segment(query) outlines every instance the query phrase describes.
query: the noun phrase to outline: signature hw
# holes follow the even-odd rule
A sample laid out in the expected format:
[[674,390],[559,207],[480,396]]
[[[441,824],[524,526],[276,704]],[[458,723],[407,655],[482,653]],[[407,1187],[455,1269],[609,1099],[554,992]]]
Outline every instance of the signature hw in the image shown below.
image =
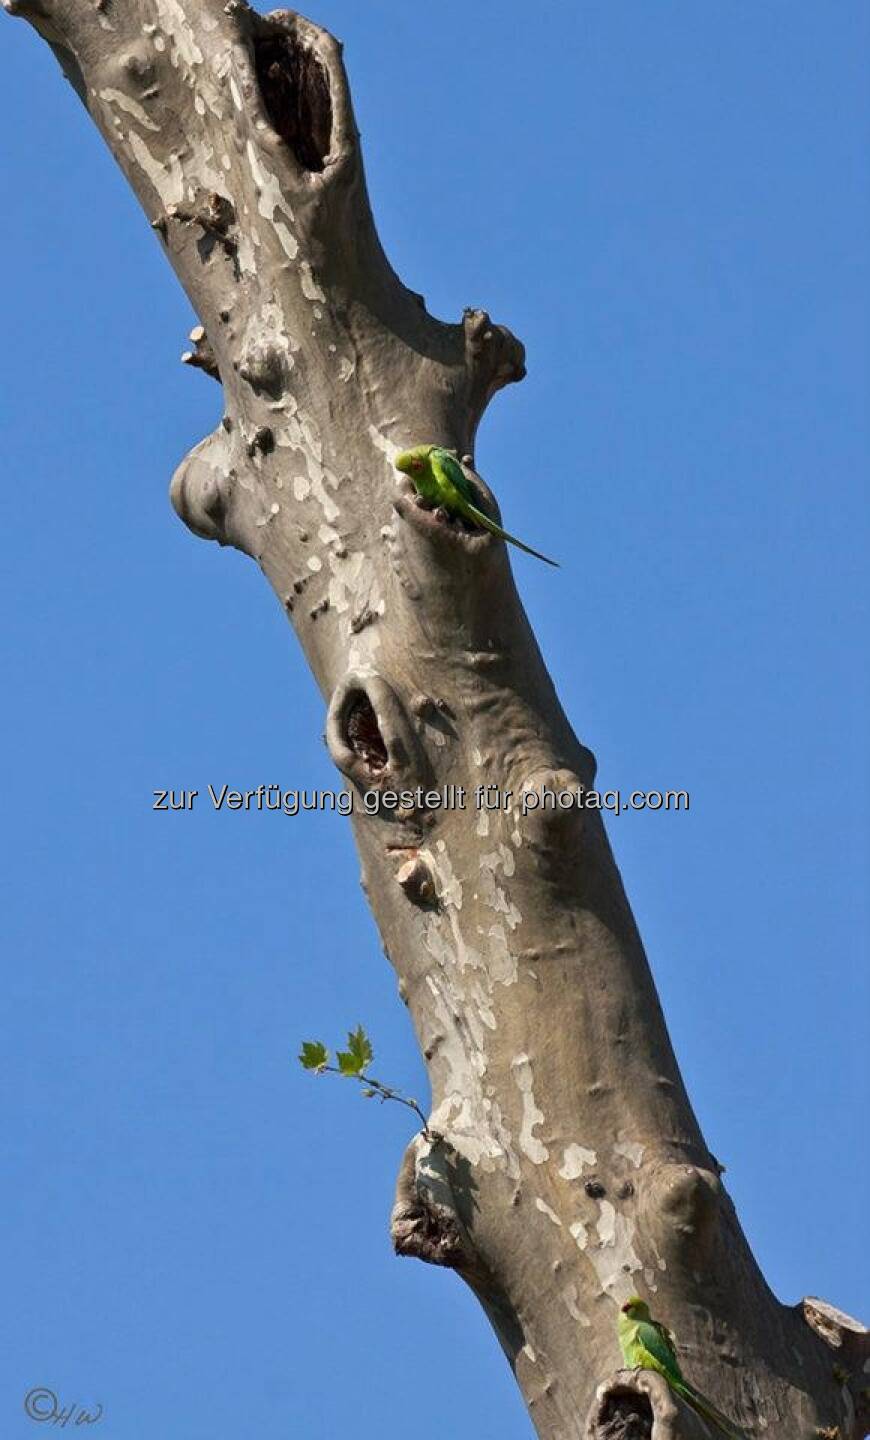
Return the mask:
[[102,1404],[98,1404],[94,1411],[90,1411],[76,1403],[63,1406],[54,1392],[46,1387],[35,1387],[28,1392],[24,1400],[24,1409],[29,1418],[40,1423],[50,1423],[65,1428],[70,1422],[76,1426],[94,1424],[101,1419],[103,1412]]

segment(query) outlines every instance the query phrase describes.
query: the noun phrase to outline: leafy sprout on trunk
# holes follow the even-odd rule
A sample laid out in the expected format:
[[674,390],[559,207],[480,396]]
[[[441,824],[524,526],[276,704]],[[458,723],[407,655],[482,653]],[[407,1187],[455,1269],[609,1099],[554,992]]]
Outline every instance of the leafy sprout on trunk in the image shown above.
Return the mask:
[[330,1050],[320,1041],[304,1041],[298,1058],[303,1068],[316,1074],[330,1073],[359,1082],[364,1098],[396,1102],[412,1110],[420,1120],[422,1133],[427,1140],[435,1138],[428,1128],[426,1118],[417,1100],[407,1096],[372,1076],[367,1067],[373,1063],[374,1053],[371,1041],[360,1023],[356,1029],[348,1032],[347,1048],[336,1052],[336,1064],[332,1064]]

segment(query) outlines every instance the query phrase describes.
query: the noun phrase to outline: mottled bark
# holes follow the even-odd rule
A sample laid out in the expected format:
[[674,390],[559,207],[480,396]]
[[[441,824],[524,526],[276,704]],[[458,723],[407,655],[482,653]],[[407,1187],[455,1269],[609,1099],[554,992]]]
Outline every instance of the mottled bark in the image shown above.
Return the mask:
[[[594,762],[566,721],[519,601],[504,546],[486,535],[471,535],[417,507],[390,463],[398,448],[431,440],[472,457],[476,426],[493,392],[524,375],[522,345],[478,310],[454,326],[436,321],[390,269],[372,220],[339,43],[292,11],[262,17],[235,0],[6,0],[8,9],[29,19],[54,50],[140,200],[201,321],[187,359],[221,380],[225,419],[180,465],[171,483],[174,508],[196,534],[238,547],[257,560],[291,619],[326,700],[329,752],[359,801],[364,791],[464,785],[467,807],[354,815],[364,884],[429,1067],[433,1103],[429,1138],[417,1137],[403,1160],[392,1225],[397,1251],[453,1267],[474,1289],[499,1335],[540,1437],[702,1437],[704,1428],[655,1376],[617,1374],[616,1305],[637,1289],[676,1332],[687,1375],[751,1435],[783,1440],[864,1436],[867,1332],[815,1302],[789,1309],[774,1298],[758,1270],[684,1091],[637,931],[597,812],[519,808],[523,792],[569,792],[593,782]],[[513,795],[510,809],[481,813],[472,799],[480,783]]]

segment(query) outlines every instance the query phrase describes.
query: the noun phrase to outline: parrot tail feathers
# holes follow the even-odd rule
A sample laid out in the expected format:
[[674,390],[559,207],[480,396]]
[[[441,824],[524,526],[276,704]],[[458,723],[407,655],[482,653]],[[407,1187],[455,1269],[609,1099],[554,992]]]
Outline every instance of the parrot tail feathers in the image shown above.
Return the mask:
[[467,501],[466,508],[469,517],[496,537],[514,545],[523,551],[555,568],[560,568],[559,563],[530,547],[504,529],[473,504]]
[[708,1400],[686,1381],[669,1377],[670,1385],[681,1398],[704,1419],[730,1440],[748,1440],[744,1433],[739,1429]]

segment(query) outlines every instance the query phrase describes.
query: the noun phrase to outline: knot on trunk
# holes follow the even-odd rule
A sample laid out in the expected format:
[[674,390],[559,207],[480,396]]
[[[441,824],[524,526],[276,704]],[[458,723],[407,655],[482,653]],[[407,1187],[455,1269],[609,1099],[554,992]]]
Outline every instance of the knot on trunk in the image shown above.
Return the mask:
[[238,239],[235,230],[236,214],[233,202],[219,191],[197,191],[195,199],[188,203],[172,203],[152,221],[152,228],[157,231],[165,243],[169,244],[171,227],[183,227],[193,225],[199,228],[200,233],[196,241],[196,249],[201,261],[205,264],[217,250],[229,259],[235,281],[239,278],[237,257]]
[[459,1268],[464,1245],[462,1227],[453,1206],[449,1186],[440,1186],[421,1179],[420,1170],[421,1159],[426,1153],[426,1144],[417,1137],[407,1149],[400,1169],[390,1223],[391,1236],[396,1254],[419,1259],[436,1265]]
[[173,476],[170,487],[171,502],[177,514],[193,533],[221,544],[233,543],[244,549],[238,536],[228,534],[229,513],[233,494],[234,472],[231,465],[226,432],[221,428],[200,442],[179,465]]
[[416,854],[402,864],[396,874],[396,880],[407,896],[412,902],[423,908],[434,908],[437,903],[437,892],[433,873],[422,855]]
[[710,1431],[703,1421],[672,1392],[663,1376],[648,1370],[621,1370],[599,1386],[587,1419],[583,1440],[710,1440]]
[[652,1407],[648,1398],[625,1389],[608,1392],[602,1405],[595,1434],[598,1440],[651,1440],[653,1421]]
[[238,373],[257,395],[273,402],[279,401],[287,388],[288,378],[288,357],[285,348],[266,335],[254,332],[246,338],[238,363]]
[[277,29],[254,35],[255,66],[264,106],[274,131],[290,148],[302,168],[310,172],[322,172],[329,151],[332,134],[332,104],[328,74],[315,50],[306,44],[295,30],[282,31]]
[[471,1241],[468,1228],[474,1209],[474,1185],[468,1162],[454,1151],[447,1140],[431,1131],[429,1138],[418,1134],[407,1148],[399,1173],[390,1223],[391,1236],[396,1254],[455,1269],[471,1285],[481,1291],[491,1289],[491,1280]]
[[711,1170],[688,1164],[667,1164],[651,1171],[647,1184],[641,1185],[642,1208],[664,1254],[696,1264],[709,1249],[716,1235],[722,1188],[718,1175]]
[[[423,784],[423,758],[414,729],[397,694],[383,677],[350,672],[336,688],[331,701],[327,718],[326,738],[331,757],[339,770],[365,789],[384,789],[397,786],[417,786]],[[395,808],[389,812],[392,819],[402,819],[403,810]],[[415,812],[406,809],[405,814],[410,818]]]
[[[553,838],[565,836],[583,827],[583,801],[586,787],[577,774],[567,768],[536,770],[523,781],[520,794],[520,808],[529,832],[551,833]],[[529,840],[534,844],[534,834],[530,833]]]
[[190,331],[189,338],[194,348],[183,353],[181,357],[182,363],[200,369],[213,378],[220,381],[220,374],[216,358],[213,349],[203,326],[199,325]]
[[481,413],[494,394],[503,386],[521,381],[526,374],[524,345],[505,327],[493,324],[487,312],[479,309],[467,308],[463,314],[466,366],[468,371],[472,405]]
[[[255,117],[258,145],[284,163],[284,180],[296,187],[306,184],[306,199],[313,199],[307,183],[316,178],[321,186],[359,166],[358,135],[353,117],[349,89],[341,55],[342,45],[327,31],[292,10],[277,10],[263,17],[250,9],[241,28],[250,44],[245,68],[236,56],[237,65],[248,70],[251,83],[247,98]],[[366,201],[365,220],[371,223]]]

